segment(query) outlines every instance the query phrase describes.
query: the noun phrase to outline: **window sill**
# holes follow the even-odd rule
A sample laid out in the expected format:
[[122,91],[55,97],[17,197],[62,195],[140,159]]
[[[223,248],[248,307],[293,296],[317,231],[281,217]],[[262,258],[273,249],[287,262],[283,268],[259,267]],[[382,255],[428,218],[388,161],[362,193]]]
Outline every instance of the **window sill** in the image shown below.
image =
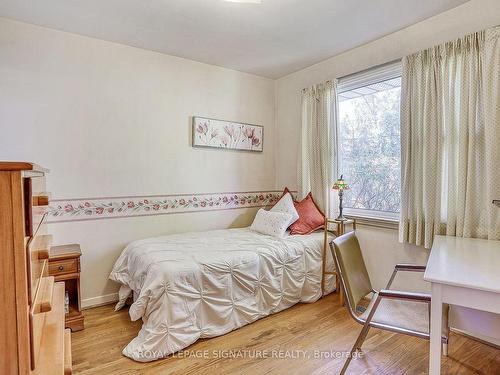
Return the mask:
[[356,220],[356,224],[365,226],[369,226],[379,228],[398,230],[399,228],[399,220],[395,219],[387,218],[380,218],[367,216],[357,215],[344,215],[347,217]]

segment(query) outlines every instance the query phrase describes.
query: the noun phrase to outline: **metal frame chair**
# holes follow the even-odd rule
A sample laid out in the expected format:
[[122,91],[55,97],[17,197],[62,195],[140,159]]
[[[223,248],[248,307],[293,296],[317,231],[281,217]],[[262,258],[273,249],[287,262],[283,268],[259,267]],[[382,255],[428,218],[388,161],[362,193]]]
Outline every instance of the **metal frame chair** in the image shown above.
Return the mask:
[[[430,315],[431,296],[428,294],[389,290],[399,271],[416,272],[425,272],[426,266],[407,264],[397,264],[385,289],[377,291],[372,288],[355,232],[350,232],[332,240],[330,246],[335,264],[347,302],[346,306],[352,318],[363,326],[361,331],[351,350],[341,371],[341,375],[345,373],[352,359],[354,353],[360,349],[367,336],[369,329],[372,327],[397,333],[405,334],[430,340],[429,328],[425,333],[394,325],[372,321],[382,300],[390,299],[409,302],[428,303],[428,310]],[[356,314],[356,309],[360,301],[372,292],[373,298],[368,307],[367,315],[364,319]],[[443,355],[447,355],[449,331],[447,319],[448,309],[443,309],[446,321],[444,334],[442,338],[443,348]],[[349,270],[348,262],[355,269]],[[355,277],[351,277],[351,270]]]

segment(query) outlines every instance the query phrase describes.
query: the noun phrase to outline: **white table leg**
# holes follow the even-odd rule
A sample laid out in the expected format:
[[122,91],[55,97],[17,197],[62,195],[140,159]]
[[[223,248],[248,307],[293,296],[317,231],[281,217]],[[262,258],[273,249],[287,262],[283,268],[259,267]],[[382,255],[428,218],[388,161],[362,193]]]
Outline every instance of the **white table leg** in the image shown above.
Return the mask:
[[431,288],[431,302],[430,325],[430,341],[429,364],[429,375],[439,375],[441,367],[441,347],[442,325],[442,287],[440,284],[432,283]]

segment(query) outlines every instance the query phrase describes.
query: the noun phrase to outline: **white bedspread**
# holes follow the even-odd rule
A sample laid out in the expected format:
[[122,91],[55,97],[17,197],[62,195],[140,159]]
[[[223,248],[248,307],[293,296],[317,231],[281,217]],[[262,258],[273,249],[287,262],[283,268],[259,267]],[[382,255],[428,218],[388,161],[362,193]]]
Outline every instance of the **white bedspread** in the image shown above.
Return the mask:
[[[138,335],[123,350],[124,355],[137,361],[146,362],[164,357],[188,346],[201,338],[219,336],[266,316],[283,310],[299,302],[314,302],[321,297],[321,257],[323,242],[323,232],[302,236],[294,235],[280,239],[260,234],[245,228],[171,235],[136,241],[126,247],[113,268],[110,278],[123,284],[120,292],[122,299],[131,289],[134,293],[135,301],[130,308],[129,313],[132,320],[143,319],[143,325]],[[334,275],[327,275],[325,294],[334,291]],[[327,256],[327,269],[333,269],[333,260],[329,250]]]

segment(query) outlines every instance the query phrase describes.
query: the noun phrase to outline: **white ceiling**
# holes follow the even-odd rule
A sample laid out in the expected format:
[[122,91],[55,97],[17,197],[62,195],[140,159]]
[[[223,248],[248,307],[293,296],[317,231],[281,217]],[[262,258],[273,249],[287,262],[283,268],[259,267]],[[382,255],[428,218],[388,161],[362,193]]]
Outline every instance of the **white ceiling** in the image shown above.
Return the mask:
[[220,0],[0,0],[0,16],[48,27],[138,47],[272,78],[278,78],[447,10],[466,2],[468,0],[263,0],[263,4],[246,4],[225,2]]

